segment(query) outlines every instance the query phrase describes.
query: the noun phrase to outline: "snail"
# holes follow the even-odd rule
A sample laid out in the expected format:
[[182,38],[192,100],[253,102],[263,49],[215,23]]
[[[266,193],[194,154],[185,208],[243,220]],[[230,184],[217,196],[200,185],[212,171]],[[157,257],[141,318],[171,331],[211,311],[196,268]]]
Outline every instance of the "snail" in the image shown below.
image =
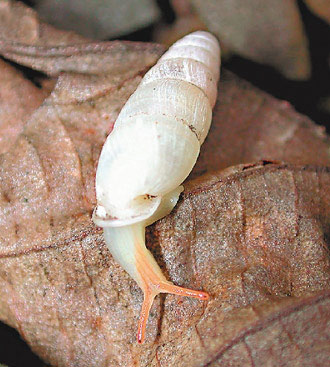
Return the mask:
[[175,285],[166,279],[156,261],[145,245],[145,228],[170,213],[175,206],[183,189],[182,183],[189,174],[196,162],[201,146],[208,132],[216,99],[220,65],[220,50],[218,42],[214,36],[207,32],[197,31],[184,37],[172,45],[169,49],[146,74],[138,87],[121,110],[113,130],[104,144],[99,160],[96,175],[96,187],[97,205],[93,214],[94,223],[103,228],[105,242],[115,259],[139,285],[145,294],[138,326],[137,339],[138,343],[143,343],[149,313],[155,296],[161,293],[169,293],[206,300],[210,297],[206,292],[183,288]]

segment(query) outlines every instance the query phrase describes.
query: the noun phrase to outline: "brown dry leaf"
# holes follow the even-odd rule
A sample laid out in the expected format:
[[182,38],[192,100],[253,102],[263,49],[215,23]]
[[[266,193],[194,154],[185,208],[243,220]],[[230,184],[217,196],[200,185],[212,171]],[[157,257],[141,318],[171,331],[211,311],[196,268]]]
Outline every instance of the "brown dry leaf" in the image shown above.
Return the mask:
[[[16,328],[36,353],[54,366],[188,366],[264,366],[264,357],[274,365],[326,365],[330,358],[326,342],[329,331],[325,326],[329,319],[329,253],[327,248],[330,228],[329,170],[321,167],[263,163],[237,166],[187,183],[185,192],[175,210],[148,230],[148,244],[168,278],[181,285],[204,289],[213,296],[208,303],[168,295],[157,298],[152,310],[147,332],[147,344],[139,347],[135,341],[136,327],[143,295],[136,284],[112,258],[103,241],[101,231],[92,224],[90,217],[95,201],[94,184],[95,168],[101,147],[121,107],[136,87],[146,69],[155,61],[161,50],[158,46],[134,44],[127,52],[122,49],[123,72],[113,76],[110,71],[118,69],[117,48],[113,54],[107,43],[98,45],[99,53],[83,53],[88,49],[65,48],[64,70],[72,70],[61,74],[53,92],[29,119],[15,146],[0,159],[0,319]],[[224,73],[219,100],[214,115],[214,125],[204,147],[194,175],[242,162],[264,158],[290,160],[294,163],[329,163],[329,144],[323,130],[292,110],[288,104],[278,101],[228,73]],[[36,52],[40,68],[56,75],[57,48],[53,59],[47,45],[42,55],[38,45],[30,55],[32,61]],[[70,64],[70,49],[76,61]],[[11,57],[19,55],[17,48]],[[219,144],[225,148],[221,154]]]
[[275,1],[269,0],[226,0],[222,1],[212,0],[190,0],[196,10],[211,32],[215,33],[223,44],[233,52],[258,62],[273,66],[287,77],[293,79],[307,79],[310,75],[310,61],[306,37],[296,1],[279,0]]
[[312,11],[320,17],[327,21],[329,24],[330,22],[330,4],[329,0],[304,0],[309,7],[310,7]]
[[53,76],[58,75],[61,71],[92,74],[110,73],[117,84],[125,73],[127,78],[135,75],[144,68],[153,64],[164,50],[162,46],[154,44],[127,42],[92,42],[71,32],[61,31],[41,22],[34,11],[20,3],[5,0],[0,3],[0,51],[2,55],[16,62],[46,73]]
[[35,0],[34,3],[37,10],[40,15],[51,24],[62,29],[72,30],[87,37],[91,37],[95,39],[104,39],[117,37],[151,25],[158,20],[160,16],[160,12],[154,0],[99,0],[95,1],[85,0]]
[[0,5],[0,36],[1,42],[10,43],[15,43],[33,46],[43,46],[52,45],[57,46],[75,43],[86,43],[86,39],[72,32],[62,31],[55,28],[39,20],[36,12],[22,3],[10,0],[1,0]]
[[323,126],[317,126],[307,117],[297,113],[287,101],[281,101],[251,86],[251,84],[237,77],[228,71],[223,71],[221,78],[221,83],[219,89],[218,102],[214,110],[211,129],[206,141],[201,148],[201,154],[192,173],[192,178],[208,171],[212,171],[225,168],[232,165],[251,162],[263,159],[278,161],[284,161],[299,164],[311,164],[330,165],[330,140]]
[[[162,259],[172,278],[181,284],[192,284],[198,288],[206,289],[214,296],[205,309],[186,299],[186,310],[182,311],[178,300],[166,298],[162,320],[162,329],[152,366],[284,366],[326,366],[330,359],[328,339],[330,331],[326,326],[330,318],[329,265],[329,254],[325,240],[329,229],[329,169],[280,165],[257,165],[253,167],[236,167],[187,186],[182,202],[171,216],[160,222],[153,231],[162,249]],[[174,257],[176,265],[172,265]],[[152,248],[156,247],[152,241]]]
[[[94,183],[96,162],[105,139],[112,129],[115,120],[122,106],[140,82],[141,76],[160,54],[155,52],[161,48],[152,46],[149,51],[144,44],[136,55],[141,60],[125,74],[113,76],[99,70],[100,75],[90,74],[62,73],[53,92],[33,114],[12,149],[6,154],[0,157],[0,169],[1,203],[4,209],[0,215],[2,246],[8,250],[18,248],[22,250],[42,247],[61,238],[66,238],[71,231],[86,215],[89,220],[89,214],[95,203]],[[117,62],[115,53],[113,63],[114,68]],[[106,57],[111,61],[111,51]]]
[[194,31],[201,30],[207,30],[207,27],[203,23],[200,18],[197,14],[193,12],[191,4],[188,0],[171,0],[171,5],[176,15],[176,18],[173,24],[162,23],[157,26],[156,27],[154,32],[153,39],[157,42],[170,46],[175,42],[184,36]]
[[[254,357],[256,367],[270,348],[283,342],[286,346],[285,352],[299,361],[308,361],[327,357],[324,343],[315,350],[313,342],[306,348],[306,339],[312,335],[319,340],[327,336],[322,326],[326,319],[328,297],[322,293],[310,297],[305,294],[327,288],[329,282],[328,255],[323,238],[328,236],[329,222],[329,172],[322,169],[270,165],[262,166],[237,166],[214,176],[188,184],[184,196],[174,213],[150,229],[148,243],[170,279],[179,284],[206,289],[214,297],[207,306],[196,301],[169,296],[158,298],[153,310],[148,329],[149,346],[137,347],[135,343],[136,324],[143,295],[136,284],[112,259],[103,242],[101,233],[91,224],[89,213],[71,218],[69,213],[79,213],[80,208],[66,197],[70,186],[67,181],[61,185],[62,176],[51,186],[58,190],[58,197],[49,205],[49,192],[42,203],[37,188],[48,182],[37,181],[38,165],[46,166],[41,149],[39,160],[27,161],[34,155],[18,148],[10,154],[20,154],[17,161],[13,156],[10,167],[16,171],[0,176],[16,183],[18,193],[24,188],[33,198],[27,202],[11,191],[10,202],[2,205],[3,223],[7,222],[7,228],[0,232],[7,233],[12,246],[1,248],[1,278],[0,315],[2,320],[17,328],[36,353],[55,366],[132,366],[139,360],[141,366],[199,366],[236,361],[238,366],[245,366],[250,351]],[[72,142],[77,147],[91,138],[79,123],[80,114],[77,105],[57,105],[58,111],[65,107],[68,122],[75,126],[80,139]],[[223,83],[224,90],[236,89],[237,94],[243,93],[241,100],[249,101],[249,94],[245,84],[233,78]],[[52,133],[44,138],[46,127],[40,131],[39,139],[52,146],[65,155],[73,154],[65,147],[59,147],[60,140]],[[37,182],[35,189],[24,186],[24,162],[32,164],[31,174],[26,179]],[[31,233],[21,228],[19,222],[25,211]],[[51,230],[45,233],[37,233],[34,226],[48,223]],[[280,362],[286,355],[279,350],[271,355],[275,363]],[[252,96],[274,100],[249,86]],[[224,103],[218,107],[231,112],[231,104]],[[53,182],[62,171],[54,166]],[[317,316],[321,319],[317,323],[303,322]],[[70,170],[64,167],[60,156],[62,170],[70,177]],[[40,216],[36,217],[36,202],[40,203]],[[9,234],[13,230],[18,231],[11,240]],[[56,219],[48,217],[51,208]],[[8,153],[3,165],[8,167]],[[2,195],[8,199],[8,192],[2,191]],[[304,352],[296,352],[297,344]],[[92,185],[94,172],[89,174]],[[98,153],[90,159],[97,160]],[[271,335],[264,344],[265,336]],[[82,158],[82,167],[87,164]],[[38,117],[42,108],[35,113]],[[90,145],[98,145],[92,140]],[[86,123],[91,116],[87,114]]]
[[17,328],[36,353],[55,366],[219,366],[264,366],[265,359],[273,365],[292,366],[308,365],[325,366],[330,360],[329,346],[326,341],[329,336],[328,329],[330,293],[325,291],[329,286],[329,254],[325,240],[329,236],[330,212],[329,192],[330,186],[329,170],[324,168],[266,164],[251,166],[240,166],[187,185],[183,198],[173,213],[149,229],[148,244],[166,273],[175,283],[207,290],[213,297],[207,304],[174,296],[158,297],[153,307],[147,330],[147,343],[141,347],[135,343],[136,324],[143,295],[135,282],[114,262],[104,245],[101,232],[85,218],[84,227],[72,234],[71,238],[50,244],[42,250],[34,250],[2,252],[1,267],[1,317]]
[[[53,242],[57,234],[66,239],[74,223],[79,223],[81,217],[91,210],[95,202],[94,185],[95,165],[105,138],[112,128],[115,120],[122,106],[141,80],[141,76],[157,59],[164,50],[160,45],[125,42],[89,43],[81,38],[85,43],[65,46],[66,42],[70,44],[79,40],[75,35],[62,32],[43,24],[39,23],[35,13],[23,5],[5,1],[0,8],[0,19],[7,20],[0,24],[1,49],[4,55],[33,68],[55,75],[61,70],[68,71],[60,76],[52,94],[32,116],[12,150],[6,155],[0,157],[1,184],[2,192],[1,203],[4,209],[1,215],[5,220],[0,223],[3,248],[20,248],[21,250],[40,247]],[[16,27],[17,32],[12,41],[8,40],[8,32]],[[23,19],[18,28],[17,23],[19,18]],[[37,37],[29,37],[29,32]],[[8,98],[7,105],[12,102]]]
[[170,25],[166,24],[162,24],[157,27],[154,33],[153,38],[155,41],[165,45],[169,47],[175,42],[184,36],[192,32],[200,30],[207,30],[207,27],[203,24],[198,16],[192,13],[191,15],[183,17],[179,17],[174,24]]
[[0,154],[1,154],[9,150],[12,145],[14,144],[17,137],[22,131],[25,123],[31,114],[43,101],[47,94],[40,90],[29,81],[24,78],[18,71],[0,59]]

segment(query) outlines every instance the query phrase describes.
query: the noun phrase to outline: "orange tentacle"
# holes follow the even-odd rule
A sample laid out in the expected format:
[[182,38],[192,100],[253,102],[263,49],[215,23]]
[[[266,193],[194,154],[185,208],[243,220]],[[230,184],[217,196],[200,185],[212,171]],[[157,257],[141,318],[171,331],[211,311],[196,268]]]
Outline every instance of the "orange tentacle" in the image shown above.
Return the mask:
[[201,291],[198,291],[190,289],[177,286],[169,282],[160,282],[159,287],[159,291],[162,293],[168,293],[183,296],[195,298],[202,300],[208,300],[209,298],[209,294],[205,292]]
[[144,292],[144,299],[141,310],[140,314],[139,325],[138,323],[137,341],[140,345],[141,344],[143,343],[145,339],[145,335],[146,327],[150,311],[155,295],[154,293],[148,290]]

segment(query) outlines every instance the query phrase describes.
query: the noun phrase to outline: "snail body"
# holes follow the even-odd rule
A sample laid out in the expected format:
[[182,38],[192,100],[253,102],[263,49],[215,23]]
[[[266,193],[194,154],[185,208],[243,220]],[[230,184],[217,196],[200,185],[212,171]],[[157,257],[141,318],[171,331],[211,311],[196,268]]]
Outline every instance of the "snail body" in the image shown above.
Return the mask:
[[176,204],[183,189],[181,184],[191,171],[198,157],[201,145],[205,139],[211,123],[212,111],[216,98],[220,64],[220,50],[217,40],[210,33],[198,31],[186,36],[174,44],[147,73],[137,89],[131,96],[119,114],[113,130],[106,140],[101,153],[96,174],[96,186],[97,206],[93,214],[93,220],[95,224],[104,228],[105,241],[113,256],[141,287],[144,293],[144,297],[138,329],[138,342],[143,343],[145,336],[145,328],[154,297],[160,293],[170,293],[197,298],[203,300],[208,299],[208,293],[179,287],[166,280],[154,258],[145,246],[145,227],[170,213]]

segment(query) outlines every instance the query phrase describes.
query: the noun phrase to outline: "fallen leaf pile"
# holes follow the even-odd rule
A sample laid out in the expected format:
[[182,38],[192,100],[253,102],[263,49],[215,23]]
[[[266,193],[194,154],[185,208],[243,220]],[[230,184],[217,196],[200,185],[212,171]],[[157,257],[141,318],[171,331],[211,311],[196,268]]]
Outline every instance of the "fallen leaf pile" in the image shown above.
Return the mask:
[[[8,145],[3,146],[0,165],[0,319],[17,329],[35,353],[53,366],[191,367],[278,366],[325,366],[330,364],[329,336],[330,302],[330,268],[329,253],[330,203],[329,140],[323,129],[295,111],[287,102],[277,100],[227,72],[223,72],[212,128],[178,205],[170,215],[147,229],[147,244],[168,278],[177,284],[207,291],[212,298],[206,303],[170,295],[156,297],[147,328],[147,341],[143,346],[136,345],[136,327],[143,296],[138,286],[113,259],[103,241],[102,231],[91,223],[91,213],[95,204],[94,180],[98,156],[121,108],[144,74],[164,51],[160,45],[122,42],[95,43],[40,23],[35,13],[23,5],[9,1],[0,1],[0,52],[7,58],[57,78],[51,94],[37,88],[12,67],[1,62],[7,87],[1,88],[0,142],[5,141],[12,119],[13,127]],[[22,98],[20,93],[29,94],[28,100]]]
[[33,111],[40,106],[46,95],[43,91],[37,88],[33,83],[26,79],[12,67],[0,59],[0,154],[6,152],[14,144],[17,137],[22,131],[24,125]]
[[[290,1],[284,0],[272,1],[268,0],[170,0],[176,15],[176,21],[170,25],[164,24],[156,28],[156,39],[169,45],[189,32],[202,28],[210,31],[217,35],[222,44],[222,57],[227,58],[233,55],[237,55],[263,65],[269,65],[287,78],[294,80],[308,80],[311,76],[311,68],[317,68],[319,64],[315,63],[315,56],[310,54],[310,50],[323,46],[316,39],[315,46],[308,43],[315,41],[310,39],[310,21],[306,19],[306,13],[311,12],[310,17],[321,17],[320,22],[330,23],[330,4],[328,0],[294,0]],[[326,40],[328,36],[321,31],[318,35]],[[324,47],[328,47],[325,42]]]
[[330,23],[330,5],[328,1],[326,0],[305,0],[306,3],[314,13],[325,20],[329,23]]
[[[313,53],[310,49],[309,21],[305,19],[305,13],[310,12],[312,17],[319,17],[321,22],[330,23],[330,4],[328,0],[280,0],[274,1],[268,0],[171,0],[167,2],[152,0],[100,0],[92,2],[88,0],[34,0],[33,4],[42,18],[51,24],[63,30],[72,30],[87,37],[101,39],[117,38],[135,31],[149,33],[160,42],[169,45],[186,34],[199,29],[207,29],[217,35],[221,42],[223,56],[239,55],[250,60],[273,67],[287,78],[295,80],[308,80],[316,71],[310,69],[317,66]],[[320,32],[320,37],[328,37]],[[166,14],[168,7],[170,15]],[[169,18],[165,22],[163,18]],[[322,47],[321,42],[318,47]]]
[[251,0],[247,2],[243,0],[220,1],[214,0],[190,0],[210,30],[217,35],[230,51],[261,63],[270,65],[281,71],[286,77],[297,79],[307,79],[310,75],[310,59],[307,40],[297,2],[293,1],[279,0],[275,2],[268,0]]
[[153,0],[98,0],[97,2],[88,0],[69,1],[65,0],[34,0],[34,4],[39,14],[53,25],[63,29],[73,30],[87,37],[92,37],[98,39],[103,39],[120,36],[144,27],[148,26],[158,20],[160,13],[157,3]]

